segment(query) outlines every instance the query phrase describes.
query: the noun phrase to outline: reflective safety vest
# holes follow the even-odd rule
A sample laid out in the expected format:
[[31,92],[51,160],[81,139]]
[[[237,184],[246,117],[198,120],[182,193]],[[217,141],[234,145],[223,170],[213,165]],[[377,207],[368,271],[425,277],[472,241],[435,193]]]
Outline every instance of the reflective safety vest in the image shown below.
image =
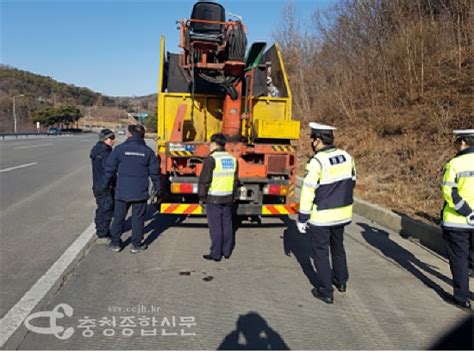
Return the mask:
[[308,162],[301,192],[300,205],[300,215],[310,215],[308,223],[315,226],[329,227],[332,226],[342,226],[351,223],[352,218],[353,190],[355,185],[356,175],[354,160],[346,151],[332,147],[330,147],[317,152]]
[[474,229],[474,226],[470,226],[467,222],[466,216],[469,215],[474,207],[474,146],[459,153],[445,165],[443,179],[441,188],[445,202],[442,214],[442,220],[441,224],[443,228],[466,229]]
[[208,195],[215,196],[227,196],[233,194],[235,174],[236,173],[237,163],[236,159],[230,154],[226,152],[222,151],[218,151],[211,154],[215,161],[215,167],[213,171],[212,180],[211,185],[208,192]]

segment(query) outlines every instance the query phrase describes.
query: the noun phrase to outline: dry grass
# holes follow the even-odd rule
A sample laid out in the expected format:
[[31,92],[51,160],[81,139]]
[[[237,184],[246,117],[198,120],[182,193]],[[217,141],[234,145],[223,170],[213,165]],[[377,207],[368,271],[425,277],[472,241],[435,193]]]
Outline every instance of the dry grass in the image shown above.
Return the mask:
[[[327,13],[313,13],[311,27],[303,27],[293,6],[286,7],[275,38],[281,45],[293,94],[294,116],[302,122],[302,137],[308,137],[308,121],[314,121],[335,125],[338,129],[335,141],[355,157],[358,170],[357,196],[426,222],[437,223],[443,202],[439,187],[443,166],[454,153],[452,146],[452,129],[474,128],[472,57],[472,2],[464,0],[380,0],[341,0]],[[299,172],[303,171],[306,159],[311,153],[308,138],[301,146]]]
[[[358,176],[356,195],[365,200],[382,205],[398,213],[402,213],[422,221],[430,223],[438,223],[440,209],[443,205],[443,200],[439,188],[442,177],[442,169],[447,160],[455,154],[452,144],[452,136],[449,129],[441,133],[433,128],[433,120],[430,124],[424,120],[417,110],[410,112],[385,112],[382,116],[387,123],[386,125],[380,123],[380,110],[374,110],[370,112],[364,111],[355,115],[355,120],[349,125],[342,120],[333,123],[339,128],[336,132],[336,142],[339,147],[348,151],[355,158]],[[309,139],[303,140],[299,155],[299,174],[303,172],[306,161],[311,154]],[[305,128],[301,131],[302,137],[309,137],[309,130]]]

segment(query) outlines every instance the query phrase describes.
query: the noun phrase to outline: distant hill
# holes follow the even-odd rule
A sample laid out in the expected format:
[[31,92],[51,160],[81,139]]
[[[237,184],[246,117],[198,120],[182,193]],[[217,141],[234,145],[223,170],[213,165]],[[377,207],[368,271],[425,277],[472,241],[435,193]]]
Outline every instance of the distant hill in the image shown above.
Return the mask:
[[18,130],[31,130],[35,128],[31,120],[31,112],[42,105],[48,105],[65,104],[77,106],[81,109],[82,114],[90,120],[108,121],[120,118],[126,118],[128,113],[139,112],[156,112],[156,94],[139,97],[113,97],[98,93],[86,88],[59,82],[50,77],[32,73],[5,65],[0,65],[0,132],[11,132],[13,128],[13,99],[15,95]]
[[89,89],[59,82],[48,76],[44,76],[2,65],[0,68],[0,95],[5,95],[12,96],[20,93],[25,95],[34,97],[40,100],[54,101],[76,105],[91,106],[97,105],[104,106],[116,106],[115,100]]

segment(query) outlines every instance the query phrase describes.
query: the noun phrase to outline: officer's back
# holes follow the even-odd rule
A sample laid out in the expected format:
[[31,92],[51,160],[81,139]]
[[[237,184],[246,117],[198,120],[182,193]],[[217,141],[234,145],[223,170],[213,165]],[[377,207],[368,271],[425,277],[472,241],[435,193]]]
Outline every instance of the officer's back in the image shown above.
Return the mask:
[[144,138],[132,134],[124,143],[117,146],[109,158],[106,171],[106,181],[113,171],[117,171],[116,199],[124,201],[136,201],[145,200],[149,198],[148,189],[149,184],[148,179],[149,175],[156,186],[159,186],[159,161],[152,149],[146,145]]

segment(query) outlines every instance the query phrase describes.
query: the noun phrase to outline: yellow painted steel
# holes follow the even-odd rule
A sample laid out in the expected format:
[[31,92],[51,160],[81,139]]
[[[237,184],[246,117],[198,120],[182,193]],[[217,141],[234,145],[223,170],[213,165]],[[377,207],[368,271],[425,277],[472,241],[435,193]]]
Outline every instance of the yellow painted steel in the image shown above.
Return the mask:
[[287,92],[287,100],[288,98],[287,107],[287,111],[289,112],[290,118],[288,119],[291,119],[292,107],[292,94],[285,68],[283,59],[278,43],[275,43],[275,45],[280,66],[284,81]]
[[[299,139],[300,131],[300,122],[298,121],[274,120],[258,119],[254,121],[254,126],[255,132],[257,137],[262,138],[287,139],[291,139],[295,140]],[[271,113],[268,114],[271,116]]]
[[[195,94],[193,119],[191,122],[191,109],[192,101],[190,93],[166,93],[163,87],[165,56],[165,40],[162,35],[161,40],[158,97],[157,121],[158,138],[157,151],[164,151],[163,147],[170,138],[178,108],[182,104],[186,105],[187,109],[183,127],[183,141],[208,141],[213,134],[221,131],[223,96]],[[243,135],[250,140],[250,134],[252,138],[275,139],[299,139],[299,121],[292,120],[292,96],[279,47],[276,44],[276,49],[279,67],[282,73],[286,93],[286,97],[253,97],[253,130],[248,132],[243,129]]]

